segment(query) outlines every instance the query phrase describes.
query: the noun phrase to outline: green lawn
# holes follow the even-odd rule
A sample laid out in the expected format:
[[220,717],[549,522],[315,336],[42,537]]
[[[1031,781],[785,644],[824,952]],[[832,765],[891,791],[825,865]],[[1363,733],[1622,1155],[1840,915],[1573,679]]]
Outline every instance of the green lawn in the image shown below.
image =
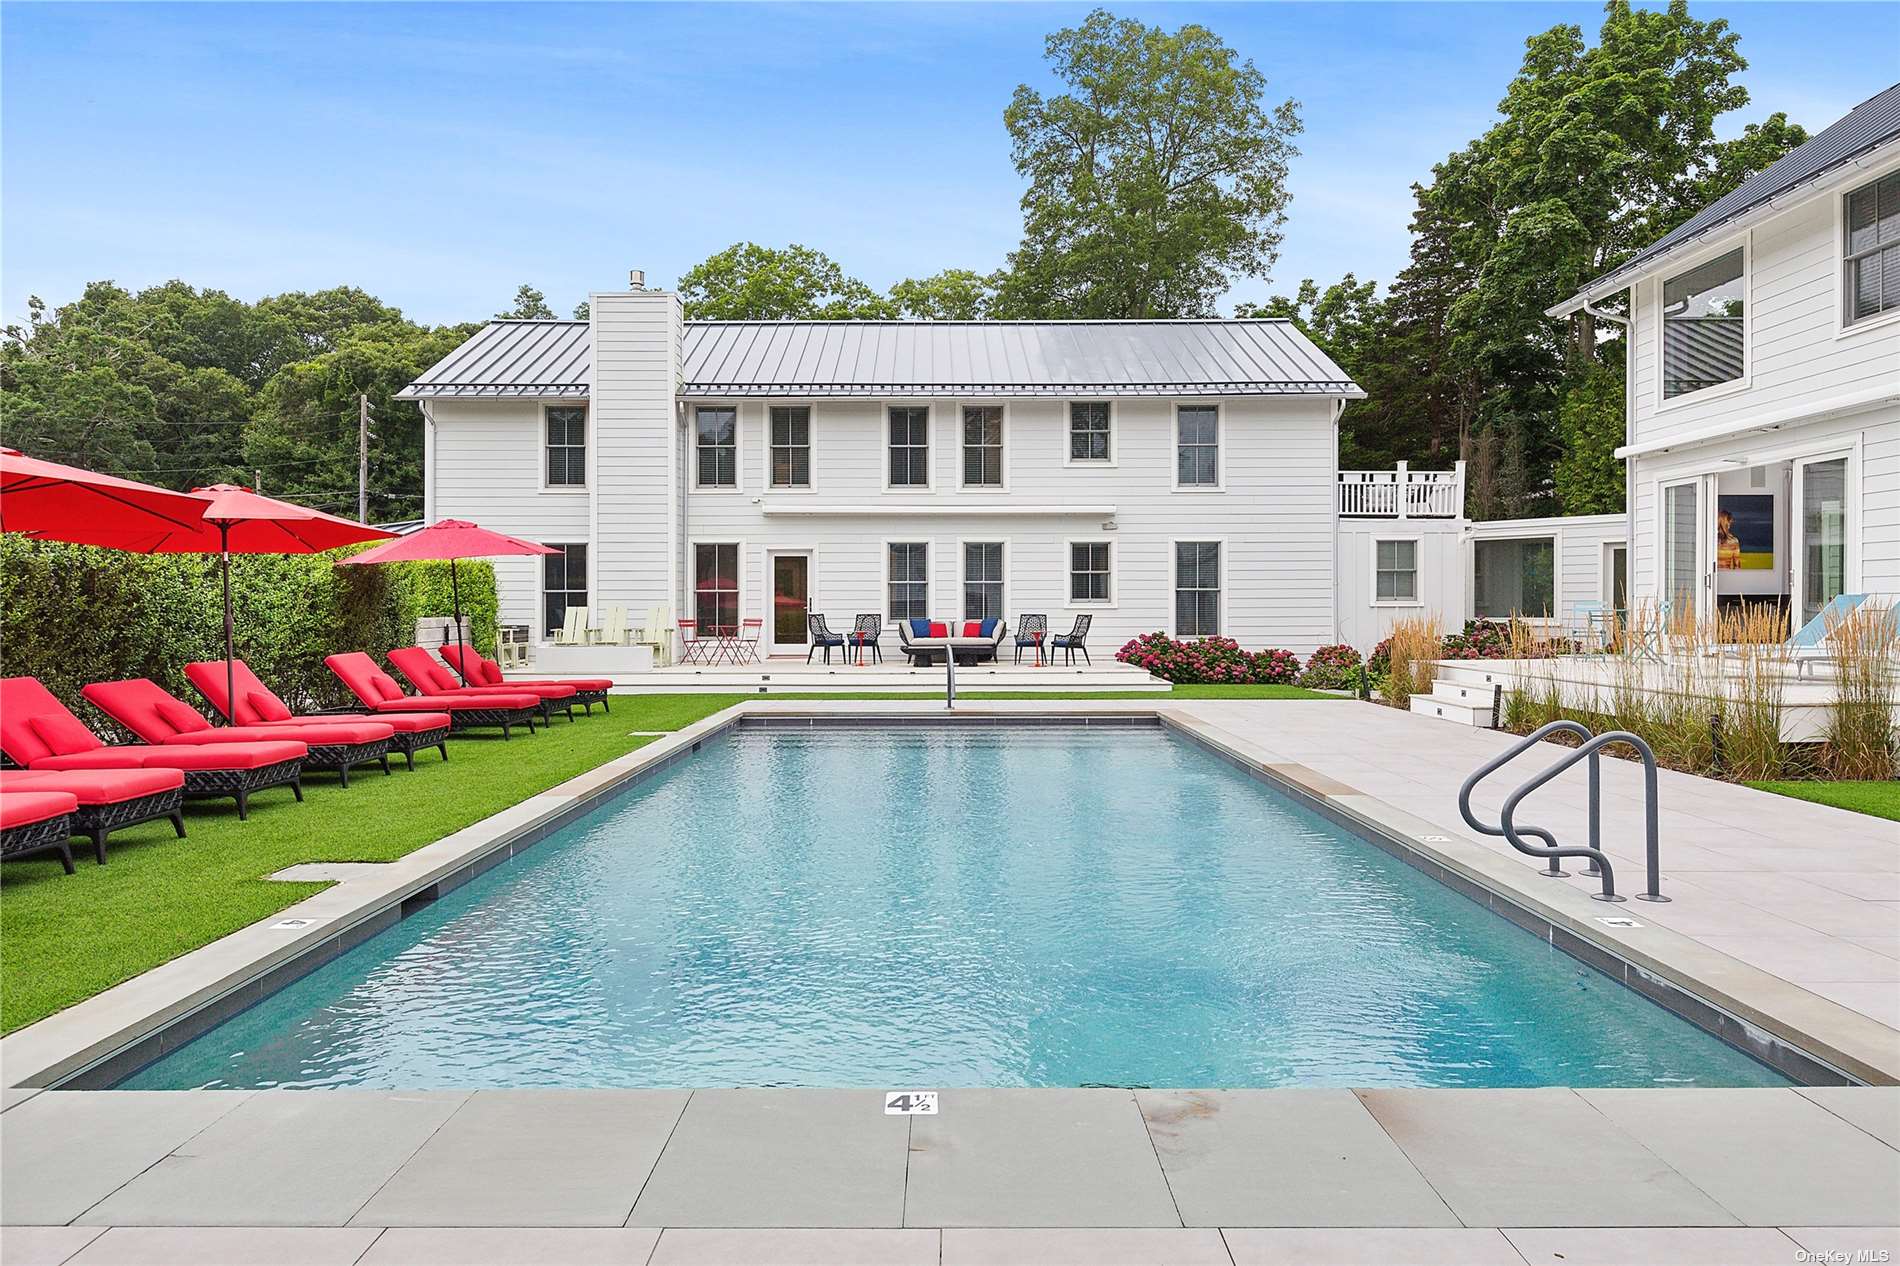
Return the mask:
[[1880,780],[1876,781],[1802,781],[1752,782],[1747,785],[1758,789],[1900,822],[1900,781]]
[[[188,840],[178,841],[165,821],[114,834],[105,868],[78,854],[76,875],[66,877],[55,860],[10,861],[0,868],[0,1031],[12,1031],[298,902],[325,885],[268,881],[265,876],[299,862],[390,861],[653,740],[632,731],[673,731],[756,695],[715,695],[616,695],[611,714],[597,713],[531,737],[470,736],[453,739],[447,764],[432,752],[418,755],[415,772],[360,772],[345,792],[331,773],[312,774],[300,807],[286,788],[269,790],[252,799],[250,821],[239,823],[231,801],[191,802],[187,807]],[[1332,698],[1294,687],[1178,687],[1174,692],[1103,695],[970,694],[965,698]],[[870,696],[774,695],[769,698],[941,698],[940,692]]]

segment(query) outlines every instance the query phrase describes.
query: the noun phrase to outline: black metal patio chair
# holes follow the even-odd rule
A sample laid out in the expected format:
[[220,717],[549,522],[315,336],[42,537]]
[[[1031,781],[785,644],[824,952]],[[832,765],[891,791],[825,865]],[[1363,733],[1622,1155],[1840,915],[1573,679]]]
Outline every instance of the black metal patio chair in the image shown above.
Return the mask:
[[1020,666],[1025,648],[1037,648],[1045,644],[1047,639],[1048,623],[1046,614],[1024,614],[1019,619],[1014,645],[1014,662]]
[[1069,632],[1056,636],[1050,643],[1053,650],[1064,651],[1067,665],[1072,665],[1076,651],[1081,651],[1086,663],[1093,667],[1086,648],[1086,639],[1092,620],[1092,614],[1080,614],[1076,618],[1073,626]]
[[831,651],[835,648],[842,650],[846,644],[845,636],[829,629],[825,617],[818,614],[808,614],[808,627],[811,638],[811,645],[808,651],[807,660],[809,664],[813,655],[822,649],[824,653],[824,663],[831,664]]
[[853,628],[846,650],[850,651],[861,643],[862,647],[869,650],[874,663],[881,663],[881,648],[879,642],[883,629],[883,621],[881,615],[874,613],[860,613],[855,616]]

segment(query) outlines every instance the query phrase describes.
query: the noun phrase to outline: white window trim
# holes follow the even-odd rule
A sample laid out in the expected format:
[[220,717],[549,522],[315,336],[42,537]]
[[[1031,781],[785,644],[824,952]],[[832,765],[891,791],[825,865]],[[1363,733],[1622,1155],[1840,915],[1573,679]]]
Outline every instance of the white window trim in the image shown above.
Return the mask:
[[955,566],[956,583],[954,615],[946,622],[959,626],[964,620],[964,587],[967,581],[967,558],[965,546],[971,544],[1000,544],[1002,548],[1002,580],[1003,590],[1001,619],[1008,621],[1012,593],[1011,572],[1014,552],[1009,538],[997,536],[975,536],[967,538],[959,537],[956,546]]
[[[542,491],[559,494],[587,494],[590,490],[593,465],[593,420],[590,402],[544,401],[540,407],[541,442],[540,471]],[[553,484],[548,481],[548,411],[555,408],[580,408],[583,413],[582,432],[583,480],[577,484]]]
[[[1188,537],[1170,537],[1168,543],[1167,569],[1169,581],[1165,597],[1168,605],[1167,624],[1170,636],[1178,639],[1186,637],[1230,636],[1228,612],[1230,588],[1228,580],[1230,551],[1226,537],[1192,536]],[[1219,596],[1217,608],[1218,633],[1183,634],[1178,627],[1178,545],[1183,543],[1213,543],[1219,546]]]
[[882,571],[882,582],[878,605],[886,623],[894,626],[897,621],[890,610],[892,576],[890,567],[891,561],[891,548],[897,544],[921,544],[925,550],[924,563],[925,619],[930,618],[936,587],[932,573],[935,560],[934,542],[930,539],[913,537],[905,538],[889,537],[881,541]]
[[[1424,553],[1421,535],[1380,534],[1373,537],[1370,555],[1369,597],[1371,607],[1423,607],[1424,579]],[[1414,544],[1414,565],[1412,571],[1414,582],[1414,596],[1409,599],[1379,599],[1378,594],[1378,545],[1388,542],[1408,542]]]
[[[534,556],[536,583],[536,603],[530,628],[535,644],[546,644],[545,640],[554,635],[543,628],[547,594],[545,560],[549,555]],[[577,545],[587,546],[588,552],[589,583],[584,591],[588,596],[588,602],[584,605],[591,610],[594,591],[593,580],[596,553],[591,540],[578,541],[569,540],[565,541],[541,541],[537,543],[561,547],[564,555],[566,547]]]
[[[818,492],[820,484],[820,411],[816,401],[802,400],[769,400],[766,405],[762,421],[763,482],[765,494],[773,496],[784,495],[807,496]],[[776,485],[773,481],[773,455],[772,412],[773,408],[804,408],[808,410],[808,439],[809,479],[806,485]]]
[[[1116,469],[1119,464],[1119,430],[1118,403],[1113,397],[1078,397],[1063,399],[1061,409],[1061,434],[1063,466],[1091,469]],[[1073,457],[1071,410],[1076,404],[1106,404],[1108,408],[1108,457],[1104,459],[1077,459]]]
[[[1751,384],[1756,320],[1751,230],[1743,234],[1739,243],[1730,238],[1718,246],[1684,259],[1668,274],[1658,274],[1651,283],[1656,316],[1652,336],[1655,367],[1654,407],[1658,414],[1705,401],[1720,399],[1749,389]],[[1666,398],[1663,393],[1667,370],[1664,355],[1665,330],[1664,295],[1667,282],[1706,263],[1736,251],[1739,247],[1742,254],[1743,328],[1742,373],[1737,379]]]
[[[1223,401],[1177,399],[1170,402],[1171,447],[1168,456],[1170,467],[1172,491],[1179,493],[1198,494],[1220,493],[1226,491],[1227,447],[1225,435],[1226,408]],[[1216,482],[1210,485],[1193,484],[1184,486],[1179,480],[1179,450],[1181,446],[1179,420],[1180,410],[1184,407],[1206,408],[1211,406],[1216,411]]]
[[[737,617],[741,625],[751,612],[747,597],[750,590],[747,582],[748,562],[747,541],[743,538],[714,535],[701,538],[689,538],[686,544],[686,560],[684,571],[688,603],[687,608],[676,613],[676,619],[697,619],[696,594],[696,548],[699,544],[716,545],[735,545],[737,549]],[[676,628],[667,631],[677,633]]]
[[1900,161],[1876,169],[1868,176],[1850,188],[1845,188],[1833,197],[1834,239],[1833,254],[1834,288],[1834,338],[1839,339],[1857,336],[1870,329],[1882,329],[1900,322],[1900,308],[1851,323],[1847,321],[1845,278],[1846,252],[1846,203],[1849,194],[1859,191],[1900,170]]
[[[745,484],[745,419],[743,401],[694,401],[689,413],[688,426],[689,444],[691,451],[689,456],[687,493],[690,498],[705,495],[735,495],[743,492]],[[699,484],[698,479],[699,454],[697,413],[700,408],[713,409],[731,408],[734,414],[734,483],[729,486]]]
[[[826,614],[820,591],[821,571],[819,546],[814,542],[792,541],[764,543],[760,545],[756,617],[761,619],[760,645],[763,653],[769,654],[778,644],[774,641],[773,621],[774,615],[772,560],[775,555],[802,556],[807,559],[807,614]],[[744,583],[745,567],[742,560],[741,573],[741,630],[747,614],[744,605]],[[785,644],[789,647],[810,646],[810,631],[807,627],[807,642]],[[847,624],[845,628],[832,630],[848,635],[851,627]]]
[[[953,419],[955,441],[952,454],[955,465],[955,486],[959,492],[973,492],[981,494],[1010,492],[1013,448],[1011,430],[1011,407],[1007,401],[961,400],[955,403]],[[964,483],[964,408],[1000,408],[1002,412],[1002,424],[1001,485]]]
[[[882,477],[885,491],[896,495],[926,494],[936,490],[935,468],[939,446],[937,432],[937,412],[931,400],[892,399],[879,402],[879,424],[882,434],[881,445]],[[890,410],[897,408],[920,408],[926,409],[925,484],[896,484],[891,481],[890,455],[891,451]]]
[[[1098,535],[1065,539],[1063,547],[1062,583],[1064,597],[1063,608],[1087,611],[1113,610],[1119,607],[1119,551],[1116,541],[1110,537]],[[1104,600],[1073,598],[1073,547],[1077,545],[1106,545],[1108,549],[1108,598]]]

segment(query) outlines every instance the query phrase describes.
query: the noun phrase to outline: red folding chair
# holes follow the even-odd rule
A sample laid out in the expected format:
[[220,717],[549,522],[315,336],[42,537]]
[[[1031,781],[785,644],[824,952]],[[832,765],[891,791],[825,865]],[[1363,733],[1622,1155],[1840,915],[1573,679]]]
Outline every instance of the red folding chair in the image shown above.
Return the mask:
[[696,658],[706,662],[712,648],[710,643],[698,636],[698,622],[694,619],[682,619],[676,621],[682,649],[679,662],[683,664],[695,662]]
[[760,658],[760,648],[763,622],[763,618],[748,618],[742,621],[742,630],[738,644],[740,657],[750,662],[757,662]]

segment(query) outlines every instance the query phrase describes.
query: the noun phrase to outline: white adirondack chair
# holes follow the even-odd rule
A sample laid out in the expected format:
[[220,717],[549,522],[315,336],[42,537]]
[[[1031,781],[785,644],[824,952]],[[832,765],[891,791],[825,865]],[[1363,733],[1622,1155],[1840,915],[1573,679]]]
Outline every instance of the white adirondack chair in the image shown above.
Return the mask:
[[586,642],[589,623],[589,608],[582,606],[570,606],[566,611],[563,627],[555,631],[553,640],[555,645],[580,645]]
[[624,605],[615,604],[605,607],[600,614],[600,622],[592,631],[592,640],[597,644],[621,646],[627,644],[629,639],[628,614]]

